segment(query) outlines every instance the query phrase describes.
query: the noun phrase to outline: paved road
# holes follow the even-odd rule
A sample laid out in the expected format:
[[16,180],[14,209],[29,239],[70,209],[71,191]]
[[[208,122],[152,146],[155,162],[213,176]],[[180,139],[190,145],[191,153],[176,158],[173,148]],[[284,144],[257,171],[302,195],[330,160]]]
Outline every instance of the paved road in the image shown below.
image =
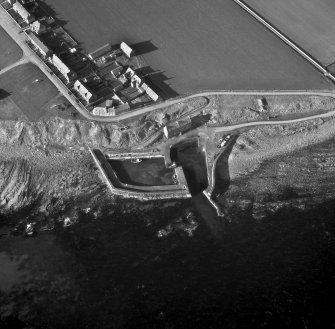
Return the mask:
[[245,123],[228,126],[216,127],[211,128],[209,127],[207,128],[217,133],[218,132],[231,132],[238,129],[253,127],[261,126],[274,125],[278,125],[302,122],[315,119],[332,117],[335,116],[335,110],[320,114],[301,118],[288,120],[274,121],[262,121]]

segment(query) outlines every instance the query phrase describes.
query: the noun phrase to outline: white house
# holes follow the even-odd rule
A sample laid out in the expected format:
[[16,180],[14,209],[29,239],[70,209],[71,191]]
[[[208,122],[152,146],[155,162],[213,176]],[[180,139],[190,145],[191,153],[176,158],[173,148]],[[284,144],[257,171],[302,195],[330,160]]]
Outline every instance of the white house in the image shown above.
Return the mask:
[[29,40],[38,50],[42,55],[43,57],[48,58],[46,57],[51,57],[52,53],[52,52],[38,37],[34,34],[30,32],[31,33],[27,33],[27,36]]
[[15,2],[13,5],[13,10],[19,14],[27,23],[32,23],[35,19],[35,17],[26,10],[19,2]]
[[30,28],[36,35],[40,35],[46,32],[47,31],[46,26],[42,23],[40,21],[36,20],[36,21],[30,24]]
[[128,45],[124,42],[122,41],[120,45],[120,48],[125,55],[129,58],[132,56],[136,55],[135,54],[134,50]]
[[96,95],[92,92],[79,80],[77,80],[74,84],[74,89],[79,92],[82,97],[83,97],[87,104],[89,104],[95,100],[97,99]]
[[77,76],[75,72],[68,68],[68,66],[62,62],[62,61],[59,57],[54,54],[52,58],[52,62],[53,64],[64,77],[67,81],[68,83],[72,80],[74,80]]

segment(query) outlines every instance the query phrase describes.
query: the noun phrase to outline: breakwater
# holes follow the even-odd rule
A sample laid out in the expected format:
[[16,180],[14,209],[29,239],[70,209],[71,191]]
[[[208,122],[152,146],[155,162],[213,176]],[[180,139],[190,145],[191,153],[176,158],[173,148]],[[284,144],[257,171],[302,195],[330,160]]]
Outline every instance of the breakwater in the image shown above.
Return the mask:
[[[112,194],[130,198],[135,198],[141,200],[147,200],[181,198],[187,198],[191,197],[185,177],[182,168],[175,168],[175,174],[178,183],[173,185],[149,186],[140,186],[121,182],[115,171],[102,152],[98,150],[90,150],[89,150],[98,168],[102,174],[105,181]],[[122,157],[122,153],[114,155],[118,158]],[[113,155],[109,154],[108,158],[110,159]],[[127,156],[131,156],[129,152]]]

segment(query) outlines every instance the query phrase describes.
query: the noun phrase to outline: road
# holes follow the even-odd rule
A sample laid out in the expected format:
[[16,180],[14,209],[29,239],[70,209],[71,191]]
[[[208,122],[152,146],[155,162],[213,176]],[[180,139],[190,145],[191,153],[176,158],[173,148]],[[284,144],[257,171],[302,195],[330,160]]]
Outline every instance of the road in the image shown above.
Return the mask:
[[210,129],[216,133],[223,132],[230,132],[234,131],[238,129],[253,127],[261,126],[274,125],[278,125],[302,122],[315,119],[323,118],[327,118],[335,116],[335,110],[320,114],[301,118],[288,120],[274,121],[262,121],[245,123],[232,125],[230,126],[214,127],[212,128],[208,127],[208,129]]

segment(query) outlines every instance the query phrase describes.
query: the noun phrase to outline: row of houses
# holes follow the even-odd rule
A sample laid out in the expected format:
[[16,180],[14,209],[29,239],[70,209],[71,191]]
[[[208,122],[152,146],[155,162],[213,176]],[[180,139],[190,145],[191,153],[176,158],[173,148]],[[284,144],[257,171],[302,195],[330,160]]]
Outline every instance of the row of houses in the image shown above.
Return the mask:
[[50,61],[54,66],[59,71],[66,81],[68,83],[69,83],[77,78],[77,73],[72,70],[55,54],[33,33],[28,31],[26,34],[28,39],[34,46],[38,51],[43,58],[45,59],[49,59]]
[[[77,73],[65,64],[61,58],[45,45],[43,41],[38,37],[48,30],[41,20],[35,20],[35,17],[25,9],[21,3],[15,0],[8,0],[15,12],[19,14],[25,22],[30,23],[30,30],[27,30],[26,33],[28,40],[34,47],[44,60],[48,60],[61,75],[67,84],[73,83],[73,90],[83,101],[87,105],[94,103],[98,97],[86,84],[85,80],[78,79]],[[130,82],[130,87],[138,91],[133,91],[125,97],[132,99],[142,94],[146,93],[153,101],[157,101],[159,97],[135,72],[130,66],[123,75],[122,72],[125,69],[115,61],[110,65],[110,72],[112,76],[118,84],[115,86],[113,84],[114,96],[111,98],[119,97],[114,93],[123,88],[124,83]],[[121,99],[112,99],[107,101],[105,105],[95,107],[92,112],[95,115],[115,115],[119,114],[123,111],[129,109],[129,104],[125,101],[121,101]],[[111,44],[106,44],[87,56],[93,61],[97,61],[101,57],[111,55]],[[135,54],[134,50],[126,43],[123,40],[120,45],[120,50],[129,58]],[[119,95],[124,98],[125,96]]]
[[104,104],[101,105],[96,107],[92,110],[92,114],[94,115],[103,116],[115,116],[120,114],[125,111],[129,110],[130,108],[129,104],[127,102],[123,102],[117,95],[118,94],[114,94],[111,99],[106,100]]
[[55,54],[53,54],[51,50],[33,33],[27,31],[27,36],[30,42],[36,47],[39,52],[45,59],[49,59],[54,66],[61,74],[67,83],[74,81],[74,89],[78,92],[85,102],[87,104],[89,104],[97,99],[97,97],[81,80],[76,80],[77,76],[76,72],[72,70]]

